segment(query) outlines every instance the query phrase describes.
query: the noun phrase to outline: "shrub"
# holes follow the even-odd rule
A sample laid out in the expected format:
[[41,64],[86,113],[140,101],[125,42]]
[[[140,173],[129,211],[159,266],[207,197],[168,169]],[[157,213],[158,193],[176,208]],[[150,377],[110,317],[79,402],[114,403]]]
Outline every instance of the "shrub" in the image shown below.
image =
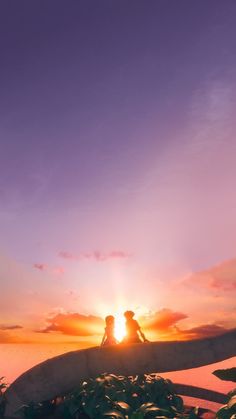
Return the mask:
[[139,375],[132,377],[117,376],[113,374],[103,374],[96,378],[87,380],[80,385],[77,389],[59,400],[55,400],[42,404],[32,404],[21,407],[21,413],[24,418],[31,419],[44,419],[47,417],[54,417],[68,419],[134,419],[177,418],[186,418],[193,419],[198,417],[197,413],[197,409],[193,409],[189,414],[184,413],[184,407],[182,398],[175,393],[172,382],[161,377],[155,374],[145,375]]
[[7,384],[3,382],[4,378],[5,377],[0,377],[0,418],[2,418],[4,414],[5,408],[5,402],[4,393],[7,387]]

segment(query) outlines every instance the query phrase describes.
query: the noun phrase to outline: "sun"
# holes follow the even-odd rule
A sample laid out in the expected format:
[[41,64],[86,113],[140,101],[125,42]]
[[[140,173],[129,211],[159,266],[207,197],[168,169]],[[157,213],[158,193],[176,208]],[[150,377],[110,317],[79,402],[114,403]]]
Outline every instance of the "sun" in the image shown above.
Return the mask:
[[121,315],[116,315],[115,318],[115,330],[114,335],[115,333],[115,338],[120,342],[124,338],[126,333],[125,324],[125,320],[123,316]]

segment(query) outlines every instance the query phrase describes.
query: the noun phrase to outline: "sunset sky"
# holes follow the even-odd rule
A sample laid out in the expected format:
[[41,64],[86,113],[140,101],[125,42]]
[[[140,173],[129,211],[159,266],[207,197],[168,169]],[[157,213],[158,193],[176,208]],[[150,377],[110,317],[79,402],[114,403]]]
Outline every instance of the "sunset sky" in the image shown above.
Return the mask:
[[59,0],[1,2],[0,9],[0,255],[0,343],[45,342],[81,342],[85,345],[99,343],[103,329],[103,319],[108,313],[121,315],[125,309],[134,309],[149,339],[192,338],[211,335],[236,326],[236,137],[236,0],[179,0],[129,0],[84,0],[67,2]]

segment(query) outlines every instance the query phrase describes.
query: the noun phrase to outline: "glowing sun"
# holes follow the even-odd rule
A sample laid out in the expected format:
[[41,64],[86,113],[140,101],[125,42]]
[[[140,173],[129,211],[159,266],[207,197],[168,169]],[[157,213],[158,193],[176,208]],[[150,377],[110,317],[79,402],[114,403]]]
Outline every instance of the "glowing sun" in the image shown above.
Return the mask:
[[116,315],[115,318],[115,330],[114,335],[115,333],[115,338],[120,342],[124,337],[126,333],[125,324],[125,320],[123,316],[121,315]]

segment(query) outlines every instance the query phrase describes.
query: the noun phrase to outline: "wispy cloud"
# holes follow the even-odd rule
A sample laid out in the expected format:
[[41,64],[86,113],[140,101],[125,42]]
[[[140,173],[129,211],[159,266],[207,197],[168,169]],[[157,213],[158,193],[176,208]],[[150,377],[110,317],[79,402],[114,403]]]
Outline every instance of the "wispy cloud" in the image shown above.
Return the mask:
[[222,334],[230,330],[220,325],[212,323],[213,324],[204,324],[194,327],[187,329],[182,330],[177,327],[176,329],[176,333],[182,338],[187,339],[194,339],[205,338]]
[[9,330],[13,330],[22,329],[23,327],[24,326],[16,325],[0,325],[0,330],[4,331]]
[[47,272],[57,276],[63,275],[65,272],[65,268],[61,266],[49,266],[48,264],[40,263],[36,263],[32,266],[36,269],[42,272]]
[[131,255],[131,254],[127,252],[119,250],[114,250],[107,253],[99,251],[86,252],[77,254],[65,251],[60,251],[58,255],[62,258],[65,259],[74,261],[93,260],[91,261],[104,262],[109,260],[122,259],[126,259],[132,256]]
[[32,266],[36,269],[42,271],[44,271],[48,269],[48,265],[41,263],[36,263]]
[[222,292],[228,292],[236,290],[236,259],[230,259],[219,264],[215,266],[210,269],[195,273],[183,280],[184,284],[190,286],[206,288],[213,290],[218,290]]
[[225,140],[225,137],[228,133],[234,107],[234,100],[233,93],[235,90],[235,86],[228,82],[217,79],[211,79],[213,80],[208,80],[193,93],[192,105],[190,108],[190,115],[192,132],[191,139],[188,146],[194,151],[202,151]]

